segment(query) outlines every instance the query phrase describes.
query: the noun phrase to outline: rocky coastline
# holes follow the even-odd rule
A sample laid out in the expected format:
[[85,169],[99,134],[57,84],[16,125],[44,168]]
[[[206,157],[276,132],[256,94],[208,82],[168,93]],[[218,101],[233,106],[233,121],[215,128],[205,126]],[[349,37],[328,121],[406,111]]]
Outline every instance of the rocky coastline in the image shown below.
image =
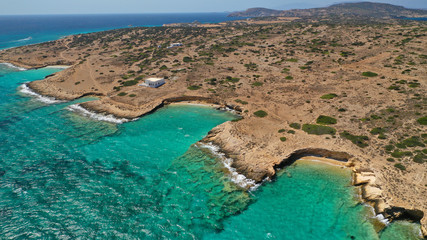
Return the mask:
[[[199,142],[205,144],[212,144],[219,147],[219,152],[223,154],[227,158],[231,158],[233,161],[231,167],[235,168],[237,174],[241,174],[251,181],[253,180],[256,184],[262,184],[263,181],[274,179],[278,171],[294,163],[304,157],[318,157],[337,162],[342,166],[351,168],[352,172],[352,183],[355,187],[360,188],[361,196],[361,201],[366,203],[373,207],[376,215],[380,214],[390,222],[397,220],[403,220],[420,223],[423,236],[427,238],[427,231],[425,227],[425,216],[422,210],[389,205],[390,200],[382,195],[382,186],[375,182],[377,178],[374,172],[370,169],[364,168],[361,161],[346,151],[333,151],[326,148],[294,148],[286,149],[284,157],[278,156],[273,156],[282,160],[274,161],[270,161],[268,165],[257,165],[256,168],[251,168],[246,165],[241,157],[243,152],[247,152],[250,149],[239,148],[240,153],[235,151],[230,151],[228,145],[227,140],[233,142],[233,137],[237,137],[231,134],[230,125],[236,124],[231,122],[227,122],[218,126],[208,133],[206,137]],[[241,114],[242,110],[237,106],[218,99],[200,96],[178,96],[161,99],[156,99],[155,104],[151,104],[147,106],[136,108],[126,105],[120,107],[120,103],[114,102],[109,102],[113,108],[101,108],[98,106],[105,106],[105,103],[101,104],[97,101],[102,101],[103,94],[95,93],[90,92],[78,95],[65,95],[62,93],[42,91],[40,85],[29,83],[26,84],[36,93],[49,97],[69,101],[88,96],[97,96],[102,98],[98,100],[77,104],[89,111],[99,114],[108,115],[112,115],[116,118],[123,118],[131,120],[151,114],[169,104],[178,103],[191,103],[215,106],[219,109],[229,109]],[[46,77],[47,78],[55,76],[55,73]],[[225,142],[224,135],[227,135]],[[17,66],[23,66],[18,63]]]
[[[421,222],[426,236],[427,218],[422,213],[427,212],[425,167],[427,162],[416,158],[423,155],[426,126],[417,122],[425,113],[425,87],[426,81],[425,54],[419,46],[427,41],[422,33],[423,23],[413,22],[404,26],[394,23],[387,25],[335,25],[304,23],[288,23],[240,27],[226,26],[215,28],[135,28],[72,36],[45,44],[15,48],[0,52],[0,59],[23,67],[34,68],[67,63],[71,66],[42,80],[28,83],[28,87],[40,94],[62,100],[71,100],[87,96],[97,96],[97,100],[85,102],[78,105],[91,112],[129,119],[137,118],[153,112],[169,103],[180,102],[194,102],[213,104],[238,111],[243,119],[222,124],[212,129],[202,142],[215,144],[228,157],[233,159],[232,166],[239,173],[259,183],[276,175],[277,170],[306,155],[319,156],[339,160],[353,169],[354,185],[360,188],[364,201],[374,207],[376,212],[391,220],[403,218]],[[166,77],[166,84],[156,89],[138,86],[146,77]],[[165,36],[172,38],[173,42],[182,42],[184,46],[177,48],[163,48]],[[402,150],[402,141],[418,139],[417,146]],[[309,131],[311,127],[323,129],[323,133]],[[332,122],[318,123],[322,116]]]

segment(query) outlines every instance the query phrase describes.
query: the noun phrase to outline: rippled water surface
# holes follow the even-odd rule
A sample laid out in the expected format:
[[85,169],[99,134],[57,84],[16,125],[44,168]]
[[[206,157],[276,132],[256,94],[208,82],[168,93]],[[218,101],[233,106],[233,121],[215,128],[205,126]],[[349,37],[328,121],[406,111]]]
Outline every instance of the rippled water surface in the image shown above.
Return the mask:
[[[235,117],[231,113],[198,106],[169,106],[136,121],[122,124],[117,124],[93,120],[68,110],[68,106],[90,99],[50,104],[18,92],[18,88],[24,83],[42,78],[60,69],[43,69],[23,71],[0,63],[0,239],[72,239],[76,238],[89,239],[323,239],[379,239],[370,220],[369,209],[354,200],[354,189],[350,184],[350,174],[348,170],[322,164],[300,162],[282,171],[276,181],[269,183],[252,192],[241,189],[231,180],[225,166],[208,149],[193,144],[205,136],[210,129]],[[396,223],[385,229],[380,239],[416,239],[419,229],[417,225],[406,223]]]

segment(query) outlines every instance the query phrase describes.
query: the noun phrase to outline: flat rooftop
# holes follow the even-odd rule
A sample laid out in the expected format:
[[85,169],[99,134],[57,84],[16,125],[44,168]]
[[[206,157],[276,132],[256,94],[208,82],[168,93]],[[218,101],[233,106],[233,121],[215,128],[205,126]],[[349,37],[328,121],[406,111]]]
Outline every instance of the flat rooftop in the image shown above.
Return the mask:
[[164,80],[164,78],[148,78],[144,80],[154,82]]

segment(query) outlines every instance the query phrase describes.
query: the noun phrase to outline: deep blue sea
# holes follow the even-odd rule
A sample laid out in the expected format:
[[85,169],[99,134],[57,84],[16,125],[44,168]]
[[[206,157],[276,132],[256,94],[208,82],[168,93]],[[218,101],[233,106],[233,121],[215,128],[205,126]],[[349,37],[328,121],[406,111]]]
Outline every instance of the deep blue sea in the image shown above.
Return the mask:
[[419,21],[427,21],[427,18],[420,18],[422,17],[418,18],[412,18],[402,17],[398,19],[410,20]]
[[[348,169],[317,162],[299,160],[291,166],[279,172],[277,179],[249,191],[241,186],[249,181],[236,174],[228,165],[230,160],[218,154],[213,146],[197,144],[213,127],[236,118],[232,113],[196,105],[176,105],[168,106],[135,121],[119,124],[79,115],[69,107],[75,104],[93,99],[85,98],[70,102],[53,101],[30,93],[22,85],[27,82],[41,79],[62,69],[46,68],[34,70],[22,70],[6,64],[0,64],[0,239],[231,239],[287,239],[291,240],[308,239],[334,240],[338,239],[397,240],[419,239],[420,228],[418,224],[396,221],[378,233],[374,224],[378,223],[371,209],[358,201],[357,193],[351,183],[351,173]],[[127,16],[128,22],[121,19],[109,26],[100,22],[92,22],[93,28],[83,28],[83,21],[72,23],[69,16],[64,16],[70,25],[61,26],[58,22],[36,21],[38,27],[45,30],[37,31],[30,27],[34,22],[21,22],[22,30],[6,31],[10,26],[0,25],[2,39],[18,39],[17,35],[33,37],[29,41],[47,39],[51,40],[72,32],[95,31],[128,25],[160,25],[167,22],[141,21]],[[178,15],[183,19],[189,19],[193,16]]]
[[173,14],[170,13],[166,14],[104,14],[92,15],[41,15],[19,16],[0,16],[0,49],[13,47],[55,40],[68,35],[100,31],[133,26],[161,26],[168,23],[184,23],[197,21],[203,23],[214,23],[232,20],[243,19],[241,18],[234,18],[227,17],[228,13],[179,13]]

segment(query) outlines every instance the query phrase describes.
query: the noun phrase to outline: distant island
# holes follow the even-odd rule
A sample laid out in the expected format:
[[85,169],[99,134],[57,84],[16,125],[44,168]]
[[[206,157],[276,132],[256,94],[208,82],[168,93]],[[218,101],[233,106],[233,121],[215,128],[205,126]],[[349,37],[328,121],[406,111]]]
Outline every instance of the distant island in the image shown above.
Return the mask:
[[[353,169],[354,185],[358,187],[365,201],[390,220],[403,219],[422,223],[424,236],[427,236],[427,180],[424,176],[427,165],[427,107],[426,103],[427,75],[427,22],[397,19],[397,17],[426,17],[427,11],[410,9],[386,4],[362,2],[337,4],[326,8],[305,9],[282,11],[257,8],[233,14],[229,16],[262,17],[215,24],[179,24],[148,28],[137,27],[70,36],[59,40],[0,51],[0,62],[8,62],[25,68],[38,68],[54,65],[65,65],[70,67],[43,80],[27,83],[28,87],[39,94],[63,100],[72,100],[87,96],[96,96],[98,100],[78,104],[89,111],[130,119],[146,115],[169,103],[181,101],[217,104],[241,114],[241,119],[224,123],[213,129],[203,141],[218,145],[223,153],[234,160],[233,166],[240,173],[258,183],[275,176],[277,170],[306,155],[321,156],[341,161]],[[146,87],[142,83],[148,78],[165,79],[165,84],[157,88]]]

